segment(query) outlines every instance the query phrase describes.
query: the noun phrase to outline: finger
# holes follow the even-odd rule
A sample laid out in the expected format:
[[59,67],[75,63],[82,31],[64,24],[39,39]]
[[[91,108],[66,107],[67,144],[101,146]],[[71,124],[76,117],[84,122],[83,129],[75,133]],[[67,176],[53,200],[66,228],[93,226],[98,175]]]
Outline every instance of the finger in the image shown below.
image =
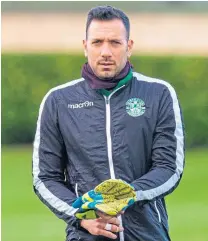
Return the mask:
[[103,230],[105,229],[100,229],[98,233],[98,235],[104,236],[112,239],[116,239],[117,237],[118,236],[113,233],[109,231]]
[[112,218],[113,217],[109,215],[98,210],[96,210],[97,215],[101,217],[103,219],[108,220]]
[[113,232],[120,232],[124,230],[123,227],[116,224],[107,223],[102,220],[97,220],[97,222],[96,226],[98,229],[105,230]]
[[107,223],[104,229],[108,231],[111,231],[112,225],[112,224]]
[[112,224],[114,224],[118,226],[120,225],[120,222],[118,218],[116,217],[114,217],[106,215],[101,217],[100,216],[99,222],[106,223],[106,222]]
[[117,225],[118,227],[120,224],[120,222],[118,218],[114,217],[112,219],[111,217],[108,221],[108,223]]
[[111,224],[108,223],[106,224],[104,229],[108,231],[115,232],[120,232],[124,230],[123,227],[121,227]]

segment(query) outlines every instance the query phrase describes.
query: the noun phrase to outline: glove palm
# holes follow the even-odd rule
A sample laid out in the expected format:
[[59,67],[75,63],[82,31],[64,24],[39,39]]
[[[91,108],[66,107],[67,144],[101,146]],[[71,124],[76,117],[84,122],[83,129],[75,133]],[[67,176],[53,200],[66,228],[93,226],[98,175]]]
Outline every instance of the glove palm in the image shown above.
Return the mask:
[[119,214],[120,212],[125,210],[136,201],[136,194],[133,187],[127,183],[119,179],[109,179],[96,186],[95,189],[88,192],[78,199],[73,203],[73,207],[79,208],[78,212],[74,215],[79,218],[83,219],[83,217],[92,219],[97,218],[96,209],[108,215],[115,216]]

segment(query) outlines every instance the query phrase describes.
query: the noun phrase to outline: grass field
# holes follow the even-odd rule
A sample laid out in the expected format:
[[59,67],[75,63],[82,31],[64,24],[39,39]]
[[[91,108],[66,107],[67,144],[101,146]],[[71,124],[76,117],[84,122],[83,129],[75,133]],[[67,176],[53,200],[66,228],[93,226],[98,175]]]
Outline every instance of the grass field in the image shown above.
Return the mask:
[[[65,241],[65,223],[61,220],[57,219],[38,199],[33,192],[32,183],[31,165],[32,151],[31,145],[23,147],[3,147],[2,150],[2,241]],[[199,149],[186,152],[186,165],[183,178],[180,185],[167,199],[167,204],[169,215],[170,232],[173,241],[208,241],[208,190],[207,186],[208,180],[207,176],[208,168],[208,149]],[[163,240],[154,240],[161,241]]]

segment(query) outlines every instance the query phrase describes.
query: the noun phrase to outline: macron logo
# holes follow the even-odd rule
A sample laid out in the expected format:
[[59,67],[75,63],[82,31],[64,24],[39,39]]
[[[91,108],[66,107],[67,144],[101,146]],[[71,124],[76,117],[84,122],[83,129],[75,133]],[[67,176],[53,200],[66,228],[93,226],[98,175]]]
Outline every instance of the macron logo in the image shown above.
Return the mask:
[[68,104],[68,108],[73,109],[81,108],[85,107],[89,107],[93,106],[94,103],[89,101],[85,101],[85,102],[77,104]]

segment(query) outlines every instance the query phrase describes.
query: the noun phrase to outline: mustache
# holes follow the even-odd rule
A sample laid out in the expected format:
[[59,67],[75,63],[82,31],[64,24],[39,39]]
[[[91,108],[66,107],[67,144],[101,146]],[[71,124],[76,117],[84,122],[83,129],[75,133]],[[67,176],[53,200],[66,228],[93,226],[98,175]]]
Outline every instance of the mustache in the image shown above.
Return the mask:
[[108,57],[103,57],[99,59],[98,60],[98,64],[115,64],[116,63],[115,60],[112,59]]

